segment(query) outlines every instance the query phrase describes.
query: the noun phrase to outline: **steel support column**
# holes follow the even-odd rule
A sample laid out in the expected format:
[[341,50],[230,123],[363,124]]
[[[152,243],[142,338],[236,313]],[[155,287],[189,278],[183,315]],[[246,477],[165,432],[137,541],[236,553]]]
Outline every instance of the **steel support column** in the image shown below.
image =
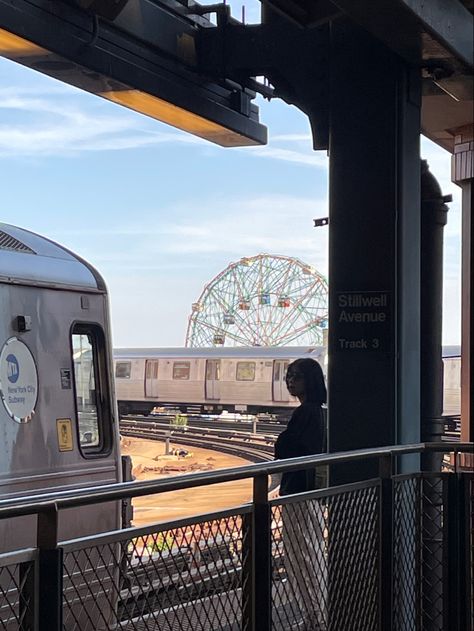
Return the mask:
[[[329,330],[329,451],[334,452],[357,448],[419,441],[420,427],[420,171],[419,148],[420,120],[420,76],[369,34],[349,23],[340,21],[331,26],[330,155]],[[349,469],[333,468],[332,484],[377,475],[373,465],[360,463]]]
[[[443,281],[443,234],[447,219],[448,206],[444,203],[452,200],[451,195],[443,196],[439,183],[429,169],[427,161],[423,159],[421,171],[421,355],[423,368],[421,372],[421,440],[425,442],[439,442],[444,430],[442,417],[443,407],[442,323]],[[440,471],[442,454],[430,453],[421,457],[424,470]]]
[[[474,440],[474,277],[473,273],[474,263],[474,223],[472,215],[472,211],[474,196],[474,130],[471,125],[457,131],[455,138],[455,148],[452,160],[452,180],[461,187],[462,191],[462,322],[461,339],[462,343],[461,352],[461,440],[465,442]],[[467,467],[472,467],[474,463],[474,457],[468,463],[466,454],[462,464]]]

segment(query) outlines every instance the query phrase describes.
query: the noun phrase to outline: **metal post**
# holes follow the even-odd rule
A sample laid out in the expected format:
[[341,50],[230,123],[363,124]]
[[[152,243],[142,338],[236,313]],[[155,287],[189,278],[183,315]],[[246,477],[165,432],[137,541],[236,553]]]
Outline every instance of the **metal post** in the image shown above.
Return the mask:
[[461,607],[460,620],[460,628],[474,631],[474,552],[473,547],[474,527],[474,480],[472,474],[461,473],[459,476],[460,485],[459,490],[462,507],[460,519],[460,549],[459,553],[460,563],[460,576],[461,590],[460,594],[461,602],[465,606]]
[[[419,395],[419,371],[420,235],[420,180],[419,176],[420,92],[420,73],[407,67],[403,61],[366,32],[351,23],[339,20],[331,24],[331,102],[329,185],[330,221],[329,246],[329,352],[328,375],[329,451],[334,452],[350,449],[418,441],[420,400]],[[374,477],[378,474],[374,461],[331,467],[331,485]],[[350,107],[346,106],[349,93]]]
[[[421,375],[421,439],[426,442],[440,442],[443,431],[442,415],[443,407],[442,321],[443,229],[447,222],[448,207],[445,202],[450,201],[452,196],[443,196],[438,182],[430,171],[426,160],[422,160],[421,166],[421,343],[422,370]],[[439,540],[442,529],[442,513],[440,509],[440,497],[436,479],[426,478],[423,485],[423,530],[425,546],[423,544],[423,610],[426,616],[427,631],[440,629],[441,619],[439,612],[439,606],[443,598],[443,549]],[[429,452],[422,455],[421,461],[423,470],[438,472],[441,470],[442,454]]]
[[254,478],[253,491],[254,506],[253,535],[253,567],[252,577],[254,589],[253,610],[253,620],[252,631],[271,631],[271,607],[272,567],[271,544],[271,512],[268,500],[268,475],[259,475]]
[[381,631],[392,631],[393,593],[392,583],[393,569],[393,520],[394,516],[393,507],[393,492],[392,473],[393,469],[392,456],[388,455],[382,457],[379,461],[380,493],[380,518],[379,526],[380,548],[379,552],[380,556],[379,575],[379,627]]
[[[474,125],[469,125],[455,130],[454,154],[452,158],[452,179],[462,190],[462,270],[461,274],[462,300],[461,362],[461,440],[466,442],[474,440],[474,300],[474,220],[473,216],[474,196]],[[468,469],[474,466],[474,455],[462,453],[462,466]]]
[[443,612],[444,622],[443,629],[447,631],[465,631],[469,629],[470,590],[469,563],[470,548],[468,539],[470,530],[468,503],[469,499],[466,489],[467,476],[462,474],[452,474],[448,476],[445,511],[446,515],[443,524],[443,536],[445,553],[444,560],[446,571],[443,582],[444,602]]
[[63,549],[57,547],[58,537],[58,513],[56,507],[38,513],[37,532],[37,540],[39,552],[39,626],[38,631],[63,631],[63,611],[62,606],[63,584]]
[[253,514],[244,514],[242,517],[242,631],[251,631],[255,628],[253,620],[253,612],[255,608],[255,595],[253,575],[253,560],[254,556],[253,537]]
[[[421,160],[421,167],[421,353],[423,369],[421,373],[421,439],[425,442],[440,442],[443,431],[442,413],[443,408],[442,323],[443,265],[443,229],[447,222],[448,207],[445,202],[452,200],[451,195],[443,196],[438,182],[430,170],[426,160]],[[442,455],[434,452],[429,452],[422,456],[423,470],[440,471]]]

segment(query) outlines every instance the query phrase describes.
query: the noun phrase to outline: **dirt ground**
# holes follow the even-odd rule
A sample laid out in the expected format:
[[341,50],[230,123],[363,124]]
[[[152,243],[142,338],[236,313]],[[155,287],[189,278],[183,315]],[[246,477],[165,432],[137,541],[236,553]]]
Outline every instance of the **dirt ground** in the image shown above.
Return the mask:
[[[213,485],[137,498],[133,500],[134,512],[133,525],[138,526],[181,518],[197,514],[229,508],[250,501],[252,485],[251,479]],[[171,443],[170,449],[186,449],[189,453],[187,457],[179,457],[175,455],[165,456],[165,444],[157,441],[148,441],[137,438],[123,437],[121,443],[122,454],[131,456],[133,465],[133,474],[137,480],[158,479],[175,475],[240,466],[249,463],[244,459],[210,450]]]

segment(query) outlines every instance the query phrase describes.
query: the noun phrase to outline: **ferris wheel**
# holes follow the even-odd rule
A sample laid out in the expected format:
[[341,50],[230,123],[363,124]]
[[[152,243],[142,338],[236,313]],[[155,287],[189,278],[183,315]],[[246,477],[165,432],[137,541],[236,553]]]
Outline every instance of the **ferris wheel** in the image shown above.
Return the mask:
[[260,254],[252,257],[245,257],[231,264],[207,284],[197,302],[193,303],[186,336],[187,347],[319,345],[323,344],[323,329],[327,326],[328,308],[328,288],[326,279],[312,267],[295,258],[277,255]]

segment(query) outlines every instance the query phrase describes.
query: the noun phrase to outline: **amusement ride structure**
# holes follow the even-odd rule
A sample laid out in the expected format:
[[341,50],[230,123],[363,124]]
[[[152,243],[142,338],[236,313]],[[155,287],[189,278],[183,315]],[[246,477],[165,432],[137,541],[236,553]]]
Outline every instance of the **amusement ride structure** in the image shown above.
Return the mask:
[[197,302],[193,303],[186,336],[186,347],[236,346],[256,346],[323,345],[323,329],[327,327],[328,307],[328,287],[326,279],[311,266],[296,258],[279,255],[260,254],[252,257],[246,257],[232,263],[205,286]]

